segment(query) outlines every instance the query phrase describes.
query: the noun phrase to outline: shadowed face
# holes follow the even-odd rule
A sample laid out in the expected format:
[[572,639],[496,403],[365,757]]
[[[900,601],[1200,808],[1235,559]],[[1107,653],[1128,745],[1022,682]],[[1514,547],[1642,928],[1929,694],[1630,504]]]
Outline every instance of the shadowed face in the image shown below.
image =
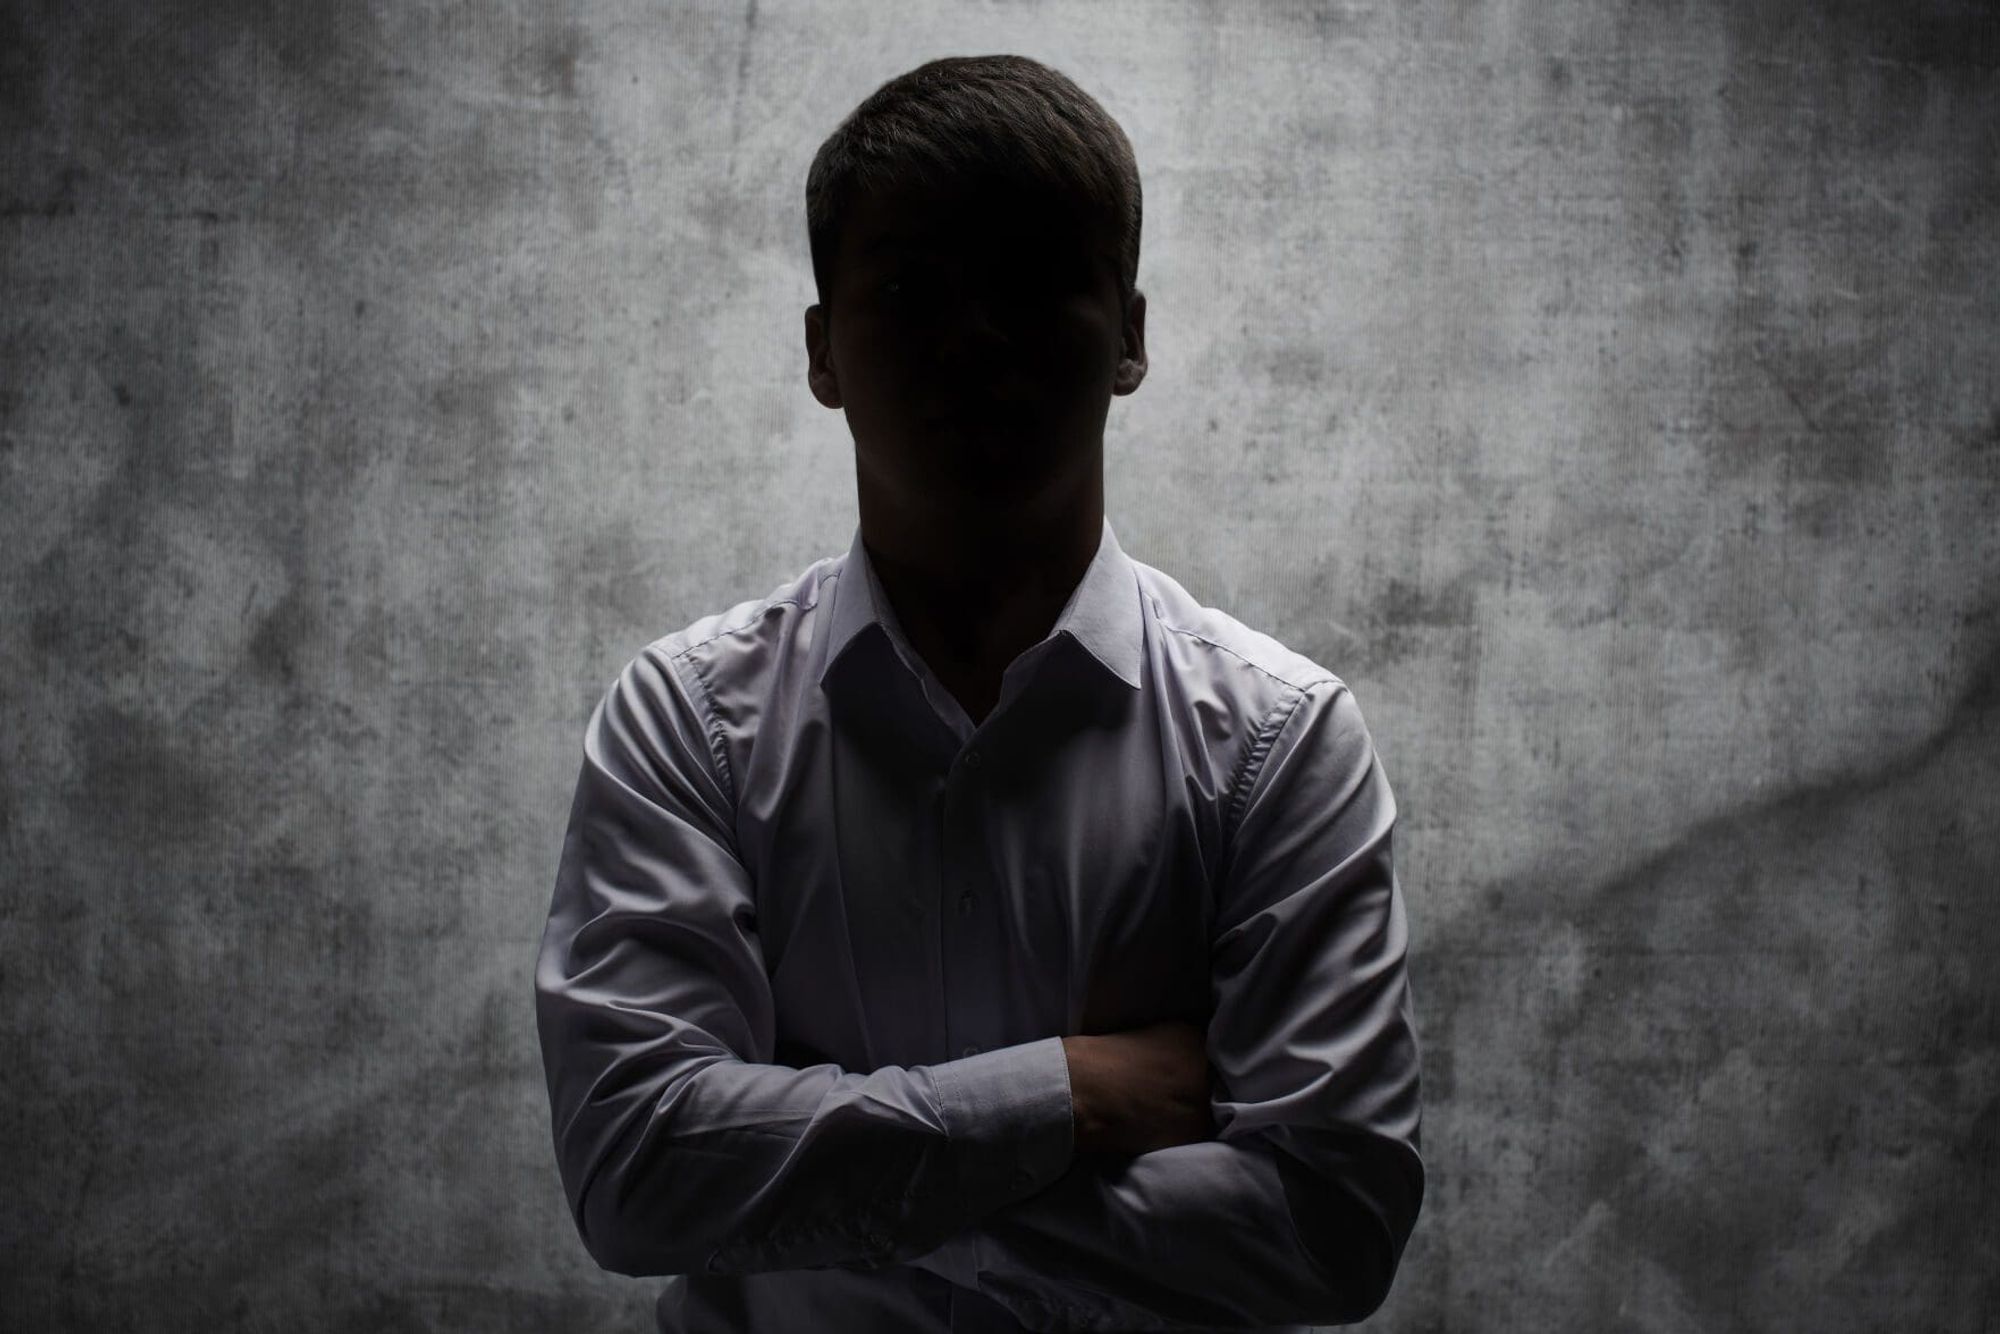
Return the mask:
[[846,222],[825,306],[807,310],[812,392],[828,407],[844,407],[856,445],[860,482],[895,507],[942,504],[970,511],[1022,505],[1101,464],[1102,432],[1112,394],[1133,392],[1144,373],[1142,295],[1122,323],[1114,250],[1098,225],[1073,208],[989,188],[937,197],[910,190],[861,197]]

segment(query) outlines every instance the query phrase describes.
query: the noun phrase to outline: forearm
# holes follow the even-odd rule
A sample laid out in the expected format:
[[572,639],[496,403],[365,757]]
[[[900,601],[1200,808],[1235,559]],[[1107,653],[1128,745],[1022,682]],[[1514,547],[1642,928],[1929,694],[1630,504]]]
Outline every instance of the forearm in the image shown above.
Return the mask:
[[[1298,1235],[1278,1154],[1264,1136],[1247,1135],[1162,1149],[1131,1158],[1084,1154],[1046,1191],[998,1210],[936,1250],[905,1261],[998,1301],[1032,1330],[1202,1329],[1231,1326],[1333,1323],[1359,1318],[1350,1312],[1368,1301],[1367,1284],[1332,1281]],[[1319,1238],[1321,1252],[1341,1249],[1333,1239]]]
[[580,1232],[601,1266],[629,1275],[760,1272],[848,1265],[874,1268],[926,1251],[979,1218],[1044,1186],[1069,1160],[1066,1102],[1047,1048],[1026,1044],[943,1065],[852,1074],[825,1065],[803,1070],[733,1061],[708,1064],[669,1095],[655,1098],[624,1135],[607,1134],[599,1112],[580,1106],[561,1144]]

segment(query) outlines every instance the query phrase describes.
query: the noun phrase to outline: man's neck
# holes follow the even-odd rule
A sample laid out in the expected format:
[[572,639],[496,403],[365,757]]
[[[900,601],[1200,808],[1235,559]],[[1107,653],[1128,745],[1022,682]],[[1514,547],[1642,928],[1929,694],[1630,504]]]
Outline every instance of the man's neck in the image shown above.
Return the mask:
[[993,523],[974,529],[947,524],[907,527],[878,543],[863,531],[871,564],[910,643],[938,673],[998,675],[1023,650],[1045,637],[1089,566],[1101,541],[1103,510],[1101,493],[1039,529],[1019,522]]

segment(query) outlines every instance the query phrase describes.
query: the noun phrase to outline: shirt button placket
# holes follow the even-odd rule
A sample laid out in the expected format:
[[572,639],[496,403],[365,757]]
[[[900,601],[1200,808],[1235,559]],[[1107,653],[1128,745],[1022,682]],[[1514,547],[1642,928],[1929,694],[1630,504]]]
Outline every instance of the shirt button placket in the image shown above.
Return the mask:
[[966,882],[966,867],[980,863],[980,858],[961,859],[959,841],[984,825],[975,815],[979,805],[972,773],[983,764],[979,748],[966,747],[948,784],[940,863],[947,887],[956,882],[960,890],[957,896],[958,915],[962,924],[959,933],[944,932],[947,941],[957,939],[956,948],[947,948],[945,961],[946,1025],[961,1057],[979,1054],[984,1048],[981,1044],[964,1042],[964,1038],[976,1034],[980,1027],[978,1006],[958,992],[973,985],[968,968],[955,966],[973,946],[963,933],[973,930],[976,889]]

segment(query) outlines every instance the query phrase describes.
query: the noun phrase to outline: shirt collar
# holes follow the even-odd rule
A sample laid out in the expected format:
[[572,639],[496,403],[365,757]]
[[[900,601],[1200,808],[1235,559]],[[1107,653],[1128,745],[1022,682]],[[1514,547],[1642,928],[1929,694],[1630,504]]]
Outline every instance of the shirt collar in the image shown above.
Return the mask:
[[[1140,596],[1135,568],[1121,548],[1106,515],[1102,520],[1099,548],[1043,642],[1065,637],[1086,651],[1083,658],[1101,672],[1135,690],[1141,685],[1142,631]],[[870,629],[896,644],[900,654],[907,643],[868,556],[858,525],[833,588],[826,652],[817,678],[822,684],[857,638]]]

